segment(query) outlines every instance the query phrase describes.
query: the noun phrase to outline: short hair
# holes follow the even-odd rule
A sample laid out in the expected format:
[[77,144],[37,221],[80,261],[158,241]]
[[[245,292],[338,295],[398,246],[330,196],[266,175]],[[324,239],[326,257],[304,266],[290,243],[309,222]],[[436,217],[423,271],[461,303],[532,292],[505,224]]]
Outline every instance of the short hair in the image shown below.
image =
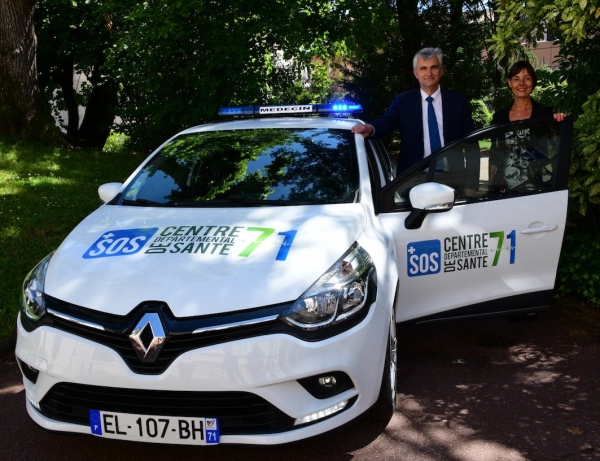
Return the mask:
[[523,70],[526,70],[532,79],[533,85],[533,89],[535,89],[538,80],[537,75],[532,65],[529,62],[521,60],[523,61],[518,61],[513,64],[509,70],[507,77],[507,87],[509,81]]
[[439,48],[427,47],[418,51],[415,55],[413,59],[413,69],[416,70],[417,64],[418,59],[428,60],[433,58],[435,56],[437,57],[441,67],[443,67],[443,51]]

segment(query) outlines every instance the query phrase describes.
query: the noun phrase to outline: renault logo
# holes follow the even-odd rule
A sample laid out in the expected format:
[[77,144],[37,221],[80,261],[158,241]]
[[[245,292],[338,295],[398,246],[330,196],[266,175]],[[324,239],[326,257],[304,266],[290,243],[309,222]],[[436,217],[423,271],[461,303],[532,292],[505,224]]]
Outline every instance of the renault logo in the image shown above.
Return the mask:
[[158,313],[146,313],[135,327],[129,337],[137,354],[142,362],[154,362],[166,339],[166,335],[160,317]]

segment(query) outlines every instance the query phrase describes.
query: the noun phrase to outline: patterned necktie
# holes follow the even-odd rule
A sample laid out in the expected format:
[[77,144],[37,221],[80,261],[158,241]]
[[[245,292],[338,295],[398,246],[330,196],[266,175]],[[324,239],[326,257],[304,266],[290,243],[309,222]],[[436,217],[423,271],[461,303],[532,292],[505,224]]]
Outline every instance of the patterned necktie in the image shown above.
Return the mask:
[[430,95],[425,99],[428,103],[428,123],[430,144],[431,150],[431,154],[442,148],[437,121],[434,108],[432,103],[433,99]]

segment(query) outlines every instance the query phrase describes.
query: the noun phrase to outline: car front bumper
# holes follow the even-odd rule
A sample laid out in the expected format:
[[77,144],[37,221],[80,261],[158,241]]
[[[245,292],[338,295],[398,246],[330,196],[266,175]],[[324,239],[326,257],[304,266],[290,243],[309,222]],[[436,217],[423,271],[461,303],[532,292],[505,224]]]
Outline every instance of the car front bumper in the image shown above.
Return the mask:
[[[362,323],[338,335],[321,341],[309,342],[284,334],[275,334],[243,339],[189,351],[181,355],[161,375],[144,375],[134,373],[115,350],[69,333],[50,327],[43,326],[27,333],[18,319],[18,330],[16,355],[21,362],[39,371],[35,383],[24,376],[28,413],[37,424],[49,430],[91,434],[90,424],[67,422],[52,418],[38,409],[46,396],[60,388],[63,392],[70,385],[98,390],[97,395],[102,396],[103,389],[137,390],[141,393],[167,392],[171,395],[192,393],[196,396],[210,396],[214,393],[246,393],[263,399],[292,420],[316,413],[344,401],[352,402],[347,408],[325,419],[304,426],[290,427],[283,432],[254,434],[221,433],[221,443],[264,444],[280,444],[315,436],[351,421],[370,407],[377,399],[382,375],[390,318],[388,310],[374,304]],[[325,398],[315,398],[297,380],[304,378],[325,375],[334,372],[347,373],[354,386],[338,394]],[[199,413],[198,417],[211,417]]]

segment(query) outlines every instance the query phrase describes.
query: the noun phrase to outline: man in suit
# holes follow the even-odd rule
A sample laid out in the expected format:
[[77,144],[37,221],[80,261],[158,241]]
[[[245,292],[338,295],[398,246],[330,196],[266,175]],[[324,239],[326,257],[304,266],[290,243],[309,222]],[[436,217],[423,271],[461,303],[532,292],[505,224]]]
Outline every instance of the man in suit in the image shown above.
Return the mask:
[[[442,64],[443,54],[440,48],[424,48],[416,53],[413,60],[413,72],[421,87],[398,94],[392,104],[382,117],[369,124],[360,124],[353,127],[351,131],[362,135],[366,138],[378,139],[387,135],[397,127],[400,131],[400,153],[398,157],[397,170],[398,174],[445,145],[470,133],[474,128],[470,107],[465,94],[443,88],[439,84],[443,71]],[[435,118],[431,113],[432,109],[435,113]],[[430,119],[432,131],[430,135]],[[431,95],[431,100],[426,100]]]

